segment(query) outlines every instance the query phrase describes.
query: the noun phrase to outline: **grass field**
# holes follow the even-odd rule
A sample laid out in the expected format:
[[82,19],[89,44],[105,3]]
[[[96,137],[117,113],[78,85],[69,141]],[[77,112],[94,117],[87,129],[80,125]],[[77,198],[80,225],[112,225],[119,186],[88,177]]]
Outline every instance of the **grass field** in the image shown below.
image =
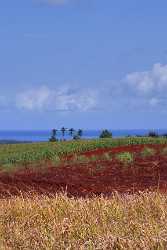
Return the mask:
[[108,199],[101,197],[90,199],[70,199],[65,195],[60,195],[50,198],[46,196],[35,196],[23,198],[19,197],[1,201],[0,206],[0,249],[10,249],[14,250],[19,249],[40,250],[67,249],[76,250],[87,249],[91,250],[95,249],[102,250],[112,249],[125,250],[143,249],[147,250],[154,249],[163,250],[167,249],[167,196],[156,193],[141,193],[138,195],[134,195],[122,197],[116,193],[112,198]]
[[124,250],[144,249],[163,250],[167,249],[167,138],[126,138],[122,139],[109,139],[85,141],[78,141],[51,143],[43,143],[16,145],[0,145],[0,164],[1,168],[0,175],[0,249],[11,250],[23,249],[28,250],[53,250],[57,249],[86,250],[103,249]]

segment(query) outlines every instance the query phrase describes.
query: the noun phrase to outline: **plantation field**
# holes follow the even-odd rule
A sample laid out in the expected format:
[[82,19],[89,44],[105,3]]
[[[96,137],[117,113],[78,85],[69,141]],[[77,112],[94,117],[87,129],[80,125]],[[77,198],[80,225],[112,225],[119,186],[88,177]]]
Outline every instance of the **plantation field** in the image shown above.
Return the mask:
[[93,150],[99,148],[108,148],[115,147],[123,145],[149,144],[167,144],[167,138],[135,137],[136,138],[131,138],[109,139],[85,140],[77,141],[62,142],[50,143],[38,143],[26,144],[4,145],[0,145],[0,167],[9,167],[13,165],[22,165],[42,161],[49,160],[56,161],[61,158],[70,154],[79,153],[86,151]]
[[137,145],[127,145],[116,147],[105,147],[87,151],[75,153],[67,155],[62,155],[62,158],[40,162],[36,162],[20,167],[12,166],[12,171],[6,168],[0,172],[0,197],[9,197],[12,195],[19,195],[20,192],[25,193],[33,192],[40,194],[54,195],[59,192],[66,191],[69,197],[91,197],[95,195],[100,195],[111,196],[113,192],[117,191],[121,193],[129,193],[133,194],[134,192],[143,191],[148,189],[152,191],[158,190],[163,192],[167,191],[167,144],[139,144]]

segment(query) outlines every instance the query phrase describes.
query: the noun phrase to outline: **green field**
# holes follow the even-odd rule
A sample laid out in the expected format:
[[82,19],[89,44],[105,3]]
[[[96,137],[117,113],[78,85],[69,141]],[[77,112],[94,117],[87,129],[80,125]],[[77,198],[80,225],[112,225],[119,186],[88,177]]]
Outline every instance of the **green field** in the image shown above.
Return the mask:
[[139,137],[135,137],[133,138],[106,139],[86,140],[70,141],[66,142],[44,143],[21,144],[7,145],[0,145],[0,166],[14,165],[25,164],[47,160],[54,160],[63,156],[64,156],[76,153],[80,153],[86,151],[93,150],[99,148],[105,148],[114,147],[122,145],[148,144],[167,144],[167,138],[161,138]]

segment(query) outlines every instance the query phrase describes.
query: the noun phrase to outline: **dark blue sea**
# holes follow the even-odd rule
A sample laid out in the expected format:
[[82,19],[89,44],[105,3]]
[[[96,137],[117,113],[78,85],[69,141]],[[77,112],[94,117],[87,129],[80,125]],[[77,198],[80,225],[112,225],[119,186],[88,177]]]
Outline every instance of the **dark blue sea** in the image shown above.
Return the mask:
[[[19,130],[21,131],[0,131],[0,141],[5,141],[32,142],[37,142],[48,141],[51,135],[51,131],[47,130],[39,131],[36,130],[32,131],[23,131]],[[114,138],[115,137],[133,136],[140,135],[138,136],[147,135],[149,131],[153,131],[150,129],[132,129],[130,130],[110,130],[112,133]],[[83,130],[83,134],[82,138],[87,139],[91,139],[98,138],[101,132],[101,130]],[[157,130],[152,130],[160,134],[162,134],[167,133],[167,129],[155,129]],[[69,135],[69,134],[68,130],[65,134],[65,138],[66,140],[70,140],[71,138]],[[60,139],[62,138],[62,134],[59,130],[57,133],[57,138]]]

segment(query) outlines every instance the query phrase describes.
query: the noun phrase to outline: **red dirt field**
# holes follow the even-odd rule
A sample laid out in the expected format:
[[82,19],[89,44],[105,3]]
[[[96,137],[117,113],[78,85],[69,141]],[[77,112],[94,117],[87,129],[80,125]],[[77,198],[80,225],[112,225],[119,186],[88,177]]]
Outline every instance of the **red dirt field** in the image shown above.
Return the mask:
[[[115,191],[122,193],[132,193],[148,189],[151,190],[156,190],[158,189],[163,192],[167,192],[167,155],[162,155],[162,150],[167,145],[139,145],[135,146],[123,146],[115,148],[105,149],[99,149],[81,154],[87,156],[89,159],[92,155],[99,156],[107,152],[112,152],[112,159],[107,160],[101,159],[94,161],[89,160],[89,161],[85,163],[73,162],[69,160],[73,157],[72,156],[68,157],[68,161],[62,162],[61,166],[56,167],[51,163],[46,163],[46,166],[39,167],[35,170],[30,167],[10,173],[0,172],[0,198],[7,197],[11,195],[18,195],[21,193],[34,192],[38,194],[46,194],[51,195],[61,191],[66,191],[68,196],[81,197],[90,197],[94,195],[101,195],[110,196]],[[126,165],[116,159],[115,155],[121,152],[129,152],[134,153],[134,162],[130,164]],[[157,152],[152,156],[143,158],[140,153],[142,149],[145,147],[154,148]]]

